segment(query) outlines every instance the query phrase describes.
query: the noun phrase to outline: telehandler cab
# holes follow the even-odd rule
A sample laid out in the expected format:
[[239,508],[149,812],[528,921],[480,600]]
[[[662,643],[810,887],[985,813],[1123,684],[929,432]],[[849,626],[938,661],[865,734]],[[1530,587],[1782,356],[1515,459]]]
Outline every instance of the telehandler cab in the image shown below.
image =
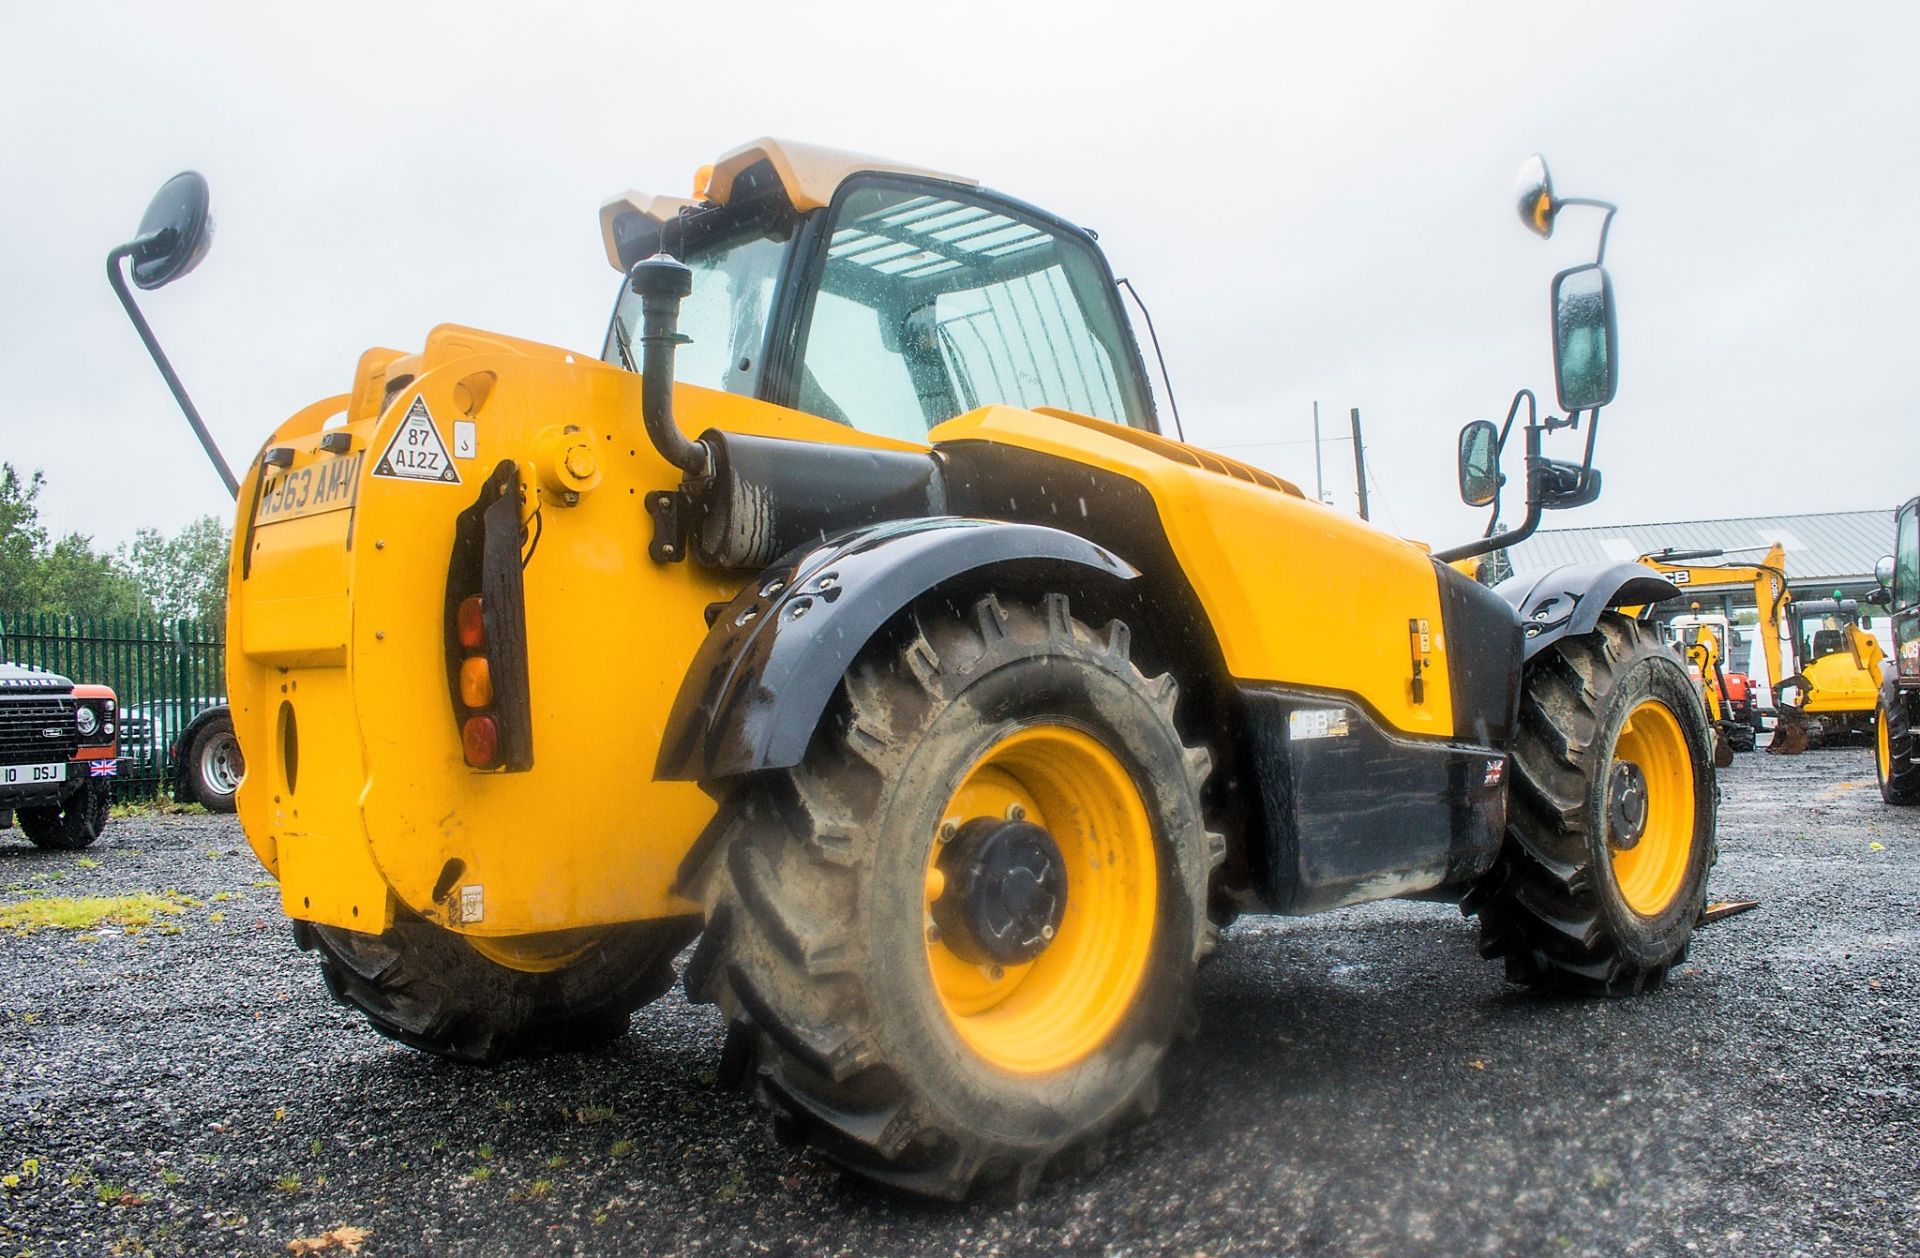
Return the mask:
[[[1637,564],[1570,567],[1484,589],[1447,566],[1519,539],[1550,509],[1592,500],[1594,423],[1616,388],[1613,298],[1599,261],[1554,278],[1552,312],[1560,420],[1518,394],[1503,431],[1479,422],[1462,433],[1461,487],[1472,504],[1498,503],[1500,450],[1524,404],[1526,524],[1438,555],[1332,511],[1274,475],[1165,437],[1141,357],[1094,234],[964,177],[803,145],[760,139],[703,169],[689,199],[627,194],[600,214],[607,257],[623,278],[601,360],[469,328],[439,326],[419,351],[367,350],[347,390],[281,423],[239,478],[229,625],[230,703],[247,764],[237,811],[333,993],[394,1039],[473,1061],[609,1039],[668,985],[687,942],[686,991],[724,1013],[730,1063],[791,1131],[863,1175],[932,1197],[1029,1193],[1046,1173],[1094,1165],[1110,1135],[1154,1110],[1161,1059],[1189,1023],[1195,971],[1238,912],[1303,914],[1396,895],[1459,902],[1515,981],[1603,994],[1656,987],[1686,952],[1715,854],[1711,731],[1686,671],[1650,631],[1611,609],[1675,593]],[[119,263],[148,289],[185,273],[205,249],[206,184],[181,176],[110,264],[132,314]],[[1522,174],[1521,215],[1544,237],[1565,207],[1606,203],[1556,197],[1537,157]],[[1587,455],[1577,464],[1545,457],[1542,438],[1584,417]],[[1323,632],[1328,605],[1351,608],[1337,651]]]
[[1920,757],[1915,746],[1914,729],[1920,725],[1920,496],[1901,505],[1895,512],[1895,552],[1875,565],[1878,588],[1869,600],[1891,613],[1894,657],[1882,666],[1878,687],[1874,728],[1876,775],[1884,801],[1890,804],[1908,805],[1920,802]]

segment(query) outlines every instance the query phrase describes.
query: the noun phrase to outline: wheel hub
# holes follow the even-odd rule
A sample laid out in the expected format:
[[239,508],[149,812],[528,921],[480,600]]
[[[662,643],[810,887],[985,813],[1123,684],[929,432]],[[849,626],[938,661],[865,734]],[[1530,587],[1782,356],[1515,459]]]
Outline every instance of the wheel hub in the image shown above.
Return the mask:
[[945,946],[963,959],[978,964],[1009,966],[1030,962],[1048,947],[1057,933],[1066,906],[1066,874],[1059,848],[1047,830],[1026,821],[977,818],[958,828],[937,861],[946,886],[931,908]]
[[1611,846],[1620,851],[1630,850],[1638,844],[1646,830],[1648,818],[1648,802],[1646,776],[1639,765],[1629,761],[1616,762],[1610,776],[1608,797],[1609,837]]

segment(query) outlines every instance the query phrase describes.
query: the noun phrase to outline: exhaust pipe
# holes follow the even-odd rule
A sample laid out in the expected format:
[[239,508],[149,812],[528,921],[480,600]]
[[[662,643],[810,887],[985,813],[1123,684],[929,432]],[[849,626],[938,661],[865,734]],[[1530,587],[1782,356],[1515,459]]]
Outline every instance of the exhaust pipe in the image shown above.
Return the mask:
[[705,479],[711,472],[713,460],[707,447],[702,441],[689,441],[681,432],[673,416],[674,359],[677,346],[691,339],[677,331],[680,302],[692,292],[691,268],[667,253],[657,253],[636,263],[628,274],[631,288],[642,300],[642,384],[643,421],[656,450],[690,480]]

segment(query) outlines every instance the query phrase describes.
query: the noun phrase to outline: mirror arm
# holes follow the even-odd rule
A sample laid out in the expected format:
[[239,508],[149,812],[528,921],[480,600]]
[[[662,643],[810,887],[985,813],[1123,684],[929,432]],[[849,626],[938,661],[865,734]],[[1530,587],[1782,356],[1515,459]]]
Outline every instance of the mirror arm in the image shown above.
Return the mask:
[[[1505,548],[1523,541],[1536,531],[1543,515],[1542,492],[1546,464],[1541,454],[1541,427],[1530,422],[1526,428],[1527,498],[1527,514],[1519,526],[1512,530],[1432,553],[1431,557],[1437,562],[1448,563]],[[1514,403],[1516,410],[1520,400],[1517,395]]]
[[121,263],[140,249],[152,244],[167,233],[162,231],[122,244],[110,252],[107,263],[109,281],[177,402],[231,495],[237,499],[238,482],[186,392],[126,285]]
[[1614,203],[1598,199],[1578,197],[1559,198],[1555,209],[1573,205],[1584,206],[1601,209],[1606,212],[1600,232],[1595,264],[1603,264],[1611,224],[1618,208]]

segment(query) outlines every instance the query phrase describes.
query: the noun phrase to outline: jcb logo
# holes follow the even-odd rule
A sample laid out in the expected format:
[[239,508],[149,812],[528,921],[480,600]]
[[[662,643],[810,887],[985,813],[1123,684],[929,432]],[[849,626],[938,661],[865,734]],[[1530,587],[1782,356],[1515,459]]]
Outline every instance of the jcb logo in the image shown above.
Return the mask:
[[1690,573],[1682,571],[1673,571],[1660,574],[1668,581],[1676,586],[1690,584]]

